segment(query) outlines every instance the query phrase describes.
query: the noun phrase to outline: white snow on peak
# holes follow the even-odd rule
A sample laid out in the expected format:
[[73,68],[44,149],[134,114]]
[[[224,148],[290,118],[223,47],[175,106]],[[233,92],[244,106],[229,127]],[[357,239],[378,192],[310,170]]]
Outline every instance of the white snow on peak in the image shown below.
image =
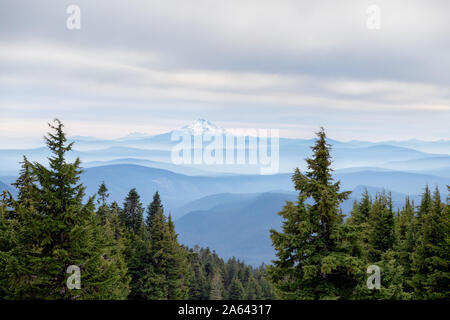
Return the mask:
[[183,127],[182,130],[184,131],[188,131],[190,134],[195,135],[210,134],[214,135],[221,134],[225,134],[226,130],[223,128],[219,127],[207,120],[203,119],[198,119],[191,124]]

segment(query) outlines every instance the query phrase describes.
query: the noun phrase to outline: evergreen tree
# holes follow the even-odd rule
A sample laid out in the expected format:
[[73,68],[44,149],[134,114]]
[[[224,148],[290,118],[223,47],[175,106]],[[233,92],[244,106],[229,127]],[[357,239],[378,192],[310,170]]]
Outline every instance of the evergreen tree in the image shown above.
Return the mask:
[[[366,188],[360,201],[355,201],[350,216],[346,221],[339,206],[348,196],[348,192],[340,192],[340,184],[332,179],[330,148],[323,129],[318,133],[312,157],[306,160],[308,169],[305,173],[295,170],[292,180],[299,194],[296,202],[287,202],[279,214],[283,217],[282,232],[271,230],[271,236],[277,258],[270,267],[263,265],[256,269],[233,257],[225,262],[214,251],[196,246],[192,250],[180,245],[171,216],[165,217],[159,193],[155,192],[144,223],[142,203],[136,189],[130,190],[121,209],[117,203],[108,204],[108,189],[103,181],[97,192],[97,210],[94,204],[94,197],[85,198],[85,187],[80,183],[81,163],[78,158],[72,163],[67,162],[67,153],[71,151],[73,143],[68,143],[60,121],[56,120],[45,140],[52,154],[48,166],[30,162],[24,156],[18,178],[14,185],[18,191],[15,198],[6,191],[0,196],[0,297],[6,299],[154,299],[237,300],[275,299],[446,299],[450,297],[449,282],[450,206],[448,196],[446,203],[442,203],[438,187],[432,195],[427,185],[417,211],[407,197],[404,207],[395,214],[390,194],[380,193],[372,200]],[[369,290],[366,284],[366,267],[373,264],[379,266],[381,271],[381,289]],[[67,285],[69,274],[65,272],[70,265],[81,269],[81,289],[70,290]]]
[[32,205],[33,199],[35,199],[37,195],[36,181],[37,179],[33,171],[33,166],[28,160],[25,155],[21,164],[21,168],[18,179],[12,185],[18,189],[17,201],[21,203],[24,207],[28,208]]
[[[200,261],[199,253],[198,249],[195,251],[190,251],[188,254],[188,260],[192,270],[191,279],[189,286],[189,300],[205,300],[209,299],[210,293],[209,291],[208,280],[206,276],[206,273],[202,264],[202,261]],[[214,285],[211,283],[211,287]]]
[[17,299],[21,297],[22,284],[19,275],[23,273],[26,266],[19,262],[23,259],[20,241],[20,223],[13,211],[7,209],[8,200],[9,196],[5,191],[0,202],[0,297],[4,299]]
[[143,234],[137,234],[128,229],[125,233],[125,238],[126,258],[128,269],[128,273],[131,278],[129,299],[134,300],[148,300],[161,298],[163,295],[161,285],[162,287],[163,280],[161,276],[156,275],[155,271],[151,262],[151,246],[150,241],[143,236]]
[[243,300],[244,296],[244,290],[243,286],[241,282],[237,276],[235,276],[232,280],[229,291],[229,299],[232,300]]
[[128,298],[132,300],[145,300],[158,299],[163,295],[161,286],[163,281],[162,276],[158,276],[152,264],[152,248],[149,234],[147,229],[144,224],[143,215],[144,210],[140,201],[140,196],[134,187],[129,192],[124,201],[123,209],[118,208],[118,204],[112,204],[119,213],[118,217],[121,224],[125,229],[124,234],[125,260],[127,264],[128,272],[131,279],[130,284],[130,292]]
[[380,260],[375,263],[369,261],[366,265],[377,265],[380,269],[381,283],[379,289],[369,290],[365,281],[360,282],[355,289],[352,299],[363,300],[406,300],[411,298],[411,296],[404,288],[405,281],[404,268],[398,263],[395,252],[391,248],[388,251],[381,253]]
[[168,227],[170,239],[171,242],[169,248],[170,248],[168,257],[169,259],[169,267],[167,271],[168,291],[168,299],[174,300],[177,299],[186,299],[188,292],[188,285],[189,281],[188,272],[187,256],[186,251],[182,248],[178,242],[178,235],[175,231],[175,226],[172,220],[171,215],[169,215],[167,228]]
[[149,228],[151,224],[151,223],[153,219],[156,215],[159,209],[163,211],[163,207],[161,201],[158,191],[157,190],[153,197],[153,200],[148,207],[147,210],[146,224]]
[[[314,154],[312,158],[306,159],[309,171],[303,174],[297,168],[293,176],[294,187],[300,192],[297,203],[288,202],[280,213],[284,220],[281,233],[271,229],[271,236],[278,258],[268,270],[271,281],[275,284],[279,296],[284,299],[345,299],[351,297],[354,289],[363,276],[362,267],[363,261],[351,255],[352,249],[345,241],[346,231],[343,224],[343,218],[338,205],[348,197],[349,192],[339,192],[340,182],[333,183],[331,175],[331,167],[330,147],[327,143],[323,128],[317,135],[318,139],[312,149]],[[305,205],[306,198],[310,198],[314,201],[312,205]]]
[[254,271],[254,277],[257,281],[258,282],[258,286],[261,290],[260,289],[259,294],[257,297],[258,300],[272,300],[276,298],[273,287],[267,276],[266,267],[267,266],[263,263],[261,266]]
[[421,202],[418,212],[418,219],[419,229],[423,228],[422,227],[422,224],[424,224],[426,218],[431,210],[432,206],[432,199],[431,192],[428,186],[429,185],[427,185],[423,194],[422,193]]
[[174,300],[186,298],[189,290],[187,275],[187,258],[186,253],[179,244],[177,238],[171,218],[167,220],[163,212],[162,207],[159,207],[151,222],[149,229],[150,237],[152,246],[151,251],[151,259],[153,267],[159,279],[162,279],[158,291],[153,294],[154,299],[165,299]]
[[[73,163],[66,162],[66,153],[72,149],[73,142],[68,145],[61,121],[55,119],[55,125],[49,125],[53,131],[45,138],[48,147],[52,153],[47,167],[39,163],[30,164],[25,158],[21,175],[15,185],[19,192],[18,200],[11,199],[9,205],[18,221],[18,237],[16,246],[20,251],[14,266],[20,273],[10,275],[16,289],[10,293],[9,298],[20,299],[98,299],[119,298],[123,296],[114,288],[120,287],[121,275],[116,266],[105,258],[106,249],[102,243],[95,242],[96,226],[93,198],[89,198],[87,202],[83,203],[85,187],[79,183],[81,171],[79,158]],[[81,289],[70,290],[66,283],[69,276],[66,271],[70,265],[79,266],[81,274]]]
[[449,284],[450,274],[449,269],[450,249],[449,245],[450,221],[450,215],[448,205],[444,206],[441,202],[439,190],[437,186],[432,199],[428,187],[423,195],[418,217],[421,228],[416,247],[412,257],[412,271],[413,275],[410,283],[414,290],[415,297],[421,299],[448,299],[450,296]]
[[405,280],[410,278],[412,276],[411,267],[412,262],[411,255],[414,250],[415,246],[415,240],[416,236],[415,231],[416,220],[413,206],[410,200],[407,196],[404,208],[400,211],[395,220],[395,243],[394,248],[398,262],[402,266],[404,270]]
[[212,279],[211,286],[211,290],[209,299],[212,300],[222,300],[223,298],[223,290],[224,292],[223,283],[222,277],[220,273],[221,272],[216,272],[213,277]]
[[123,206],[123,209],[120,215],[123,224],[133,232],[137,234],[143,232],[142,229],[144,226],[143,218],[143,214],[144,210],[140,201],[140,196],[137,192],[135,188],[132,188],[125,199]]
[[[189,249],[189,263],[194,271],[191,279],[189,283],[189,299],[196,300],[210,299],[215,300],[223,300],[230,299],[232,284],[234,278],[238,279],[241,283],[242,287],[242,299],[256,299],[261,300],[274,299],[275,297],[272,286],[266,277],[266,266],[262,264],[259,268],[255,269],[233,258],[229,259],[226,263],[215,252],[211,252],[208,248],[200,248],[196,245],[193,249]],[[203,296],[199,293],[203,291]],[[228,283],[227,287],[224,283]]]
[[247,280],[247,284],[245,290],[245,294],[244,299],[247,300],[256,300],[260,297],[262,293],[262,289],[261,288],[258,284],[256,280],[253,276],[254,275],[250,275]]
[[345,221],[347,233],[346,238],[352,251],[351,252],[352,256],[359,257],[368,262],[368,254],[370,250],[369,239],[370,233],[367,231],[370,230],[369,218],[372,205],[372,200],[366,188],[362,195],[361,200],[359,203],[355,200],[353,205],[353,209],[350,213],[350,217]]
[[99,196],[99,198],[98,203],[102,205],[106,205],[107,198],[109,197],[108,190],[106,186],[104,181],[102,181],[101,185],[100,185],[97,193]]
[[356,286],[352,299],[367,299],[371,300],[388,299],[408,299],[409,295],[405,292],[404,285],[404,267],[398,262],[398,254],[392,249],[395,241],[394,220],[391,197],[385,193],[377,194],[373,203],[372,203],[366,190],[361,201],[352,212],[352,215],[348,222],[349,227],[346,239],[352,243],[353,250],[352,255],[362,259],[366,267],[370,265],[375,265],[380,268],[381,276],[381,287],[376,290],[369,290],[364,280]]
[[355,201],[353,209],[351,213],[351,217],[350,217],[348,222],[355,225],[361,225],[368,222],[369,218],[370,209],[372,205],[372,200],[371,202],[370,196],[367,189],[366,188],[363,194],[362,193],[362,198],[360,202]]
[[103,226],[106,222],[107,217],[111,212],[107,204],[107,199],[109,196],[108,192],[107,194],[108,189],[103,181],[102,183],[99,187],[97,194],[100,197],[97,201],[100,206],[99,207],[97,213],[100,219],[100,222]]
[[107,203],[107,199],[109,196],[106,186],[103,181],[99,188],[98,193],[100,197],[99,203],[101,204],[97,211],[97,215],[95,237],[96,242],[105,248],[104,258],[111,266],[110,281],[114,281],[117,285],[111,292],[111,299],[126,299],[129,293],[129,284],[131,279],[128,275],[128,270],[125,258],[125,240],[123,236],[124,232],[122,225],[120,224],[117,207],[117,203],[110,208]]
[[[239,268],[238,261],[234,258],[236,257],[233,257],[228,260],[225,268],[224,279],[224,286],[229,293],[231,285],[232,284],[232,280],[238,275]],[[226,299],[229,296],[225,296]]]
[[369,251],[368,249],[370,263],[374,263],[380,260],[382,254],[393,247],[395,238],[394,227],[394,216],[392,206],[392,201],[391,196],[384,193],[377,194],[376,198],[370,210],[369,217]]

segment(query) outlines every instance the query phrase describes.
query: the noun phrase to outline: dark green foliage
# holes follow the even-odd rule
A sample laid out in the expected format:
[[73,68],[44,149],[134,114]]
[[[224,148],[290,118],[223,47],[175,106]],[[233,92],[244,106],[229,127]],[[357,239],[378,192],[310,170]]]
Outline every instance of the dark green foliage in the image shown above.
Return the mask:
[[[267,300],[275,298],[272,286],[266,276],[265,266],[255,269],[233,258],[229,259],[226,263],[214,253],[207,248],[202,250],[197,246],[189,250],[189,264],[194,272],[193,278],[190,282],[189,289],[189,299],[198,300],[213,300],[236,299],[238,295],[242,299]],[[235,280],[233,286],[233,278]]]
[[99,196],[98,203],[102,205],[106,205],[107,197],[108,199],[109,195],[107,192],[108,190],[104,182],[105,181],[103,181],[100,186],[97,193]]
[[157,214],[159,210],[162,210],[163,212],[163,207],[161,201],[158,191],[156,191],[156,192],[154,195],[153,200],[150,204],[147,209],[147,212],[146,223],[149,228],[153,219]]
[[[21,249],[19,240],[20,224],[13,211],[7,210],[7,196],[4,192],[0,204],[0,297],[11,299],[18,297],[18,295],[14,292],[20,290],[19,274],[23,269],[23,265],[19,264]],[[16,287],[17,284],[19,288]]]
[[390,196],[383,193],[377,195],[370,209],[368,222],[369,224],[369,260],[375,263],[375,262],[380,260],[382,254],[393,247],[394,241],[394,216],[392,208],[392,201]]
[[18,189],[17,199],[23,206],[28,208],[32,206],[33,200],[36,198],[38,190],[35,183],[37,179],[35,174],[33,172],[33,166],[24,155],[22,163],[21,164],[21,168],[18,179],[12,185]]
[[[188,280],[186,276],[188,272],[187,268],[187,255],[186,251],[182,249],[178,242],[173,223],[170,217],[166,219],[159,201],[159,205],[152,203],[157,210],[151,221],[149,228],[150,240],[152,245],[151,250],[151,262],[157,275],[162,279],[160,286],[161,292],[151,298],[158,299],[166,299],[173,300],[186,298],[189,290],[187,284]],[[155,196],[157,202],[160,198]]]
[[[279,296],[283,299],[347,299],[351,297],[356,286],[361,281],[363,262],[359,257],[352,256],[353,251],[352,244],[345,239],[348,233],[343,224],[343,217],[338,207],[341,202],[348,197],[349,192],[339,192],[339,182],[332,182],[331,171],[330,147],[326,142],[325,134],[323,129],[317,133],[318,139],[312,149],[314,154],[312,158],[306,160],[309,170],[303,175],[297,168],[292,178],[299,195],[297,203],[288,202],[279,214],[284,218],[282,233],[271,229],[271,237],[278,257],[268,269],[270,278],[275,285]],[[306,198],[310,198],[314,201],[312,205],[305,205]]]
[[[433,195],[427,186],[418,209],[407,198],[403,210],[393,213],[390,194],[380,193],[372,201],[366,189],[360,202],[355,202],[350,216],[346,221],[338,205],[348,196],[332,178],[330,151],[323,129],[319,131],[312,158],[306,159],[309,169],[305,174],[296,169],[292,180],[299,193],[297,202],[287,202],[280,214],[284,219],[281,232],[270,230],[277,257],[272,265],[253,268],[234,258],[224,261],[215,252],[195,246],[192,250],[180,245],[171,216],[165,216],[161,199],[157,191],[147,209],[147,216],[144,223],[144,210],[136,189],[130,190],[121,209],[116,202],[108,204],[108,188],[102,181],[97,193],[97,210],[94,204],[94,197],[85,198],[85,187],[79,182],[81,171],[79,158],[70,164],[65,159],[73,144],[67,144],[62,124],[56,119],[46,142],[52,153],[48,166],[38,163],[31,163],[24,157],[19,177],[14,185],[18,192],[16,199],[5,191],[0,197],[0,299],[127,299],[259,300],[280,298],[285,299],[449,299],[450,210],[449,197],[444,205],[437,187]],[[381,289],[369,290],[366,284],[368,265],[377,265],[381,270]],[[66,271],[71,264],[81,268],[81,289],[69,290],[66,284],[69,275]]]
[[[393,213],[391,195],[384,193],[377,194],[372,202],[366,189],[360,202],[355,202],[350,217],[344,222],[337,207],[339,201],[345,198],[346,193],[339,193],[339,183],[331,183],[329,149],[325,140],[325,135],[322,130],[313,149],[314,157],[307,160],[309,171],[304,175],[297,169],[292,177],[299,195],[297,203],[288,202],[279,214],[284,218],[282,232],[271,231],[273,244],[276,250],[278,258],[268,270],[270,278],[276,287],[279,298],[287,299],[449,299],[449,235],[450,221],[449,204],[442,204],[437,187],[432,197],[427,186],[420,205],[416,213],[413,205],[407,198],[404,208],[396,214]],[[368,289],[366,282],[367,277],[366,270],[369,265],[377,265],[381,270],[381,288],[373,290]],[[305,199],[313,199],[313,205],[306,205]]]
[[412,263],[412,253],[415,247],[417,234],[416,233],[416,219],[414,211],[414,207],[411,203],[408,197],[403,208],[396,217],[395,226],[395,241],[394,248],[398,262],[402,266],[404,270],[404,274],[406,278],[410,278],[412,275],[411,265]]
[[237,276],[234,276],[230,285],[229,293],[228,298],[231,300],[242,300],[244,297],[244,289],[241,282]]
[[[98,231],[93,198],[89,198],[87,202],[83,204],[84,188],[79,182],[80,170],[80,160],[76,159],[74,163],[66,163],[66,153],[72,149],[72,144],[67,144],[62,124],[56,119],[54,125],[49,125],[53,131],[46,139],[47,145],[52,153],[48,167],[38,163],[31,164],[24,158],[21,174],[15,185],[20,192],[17,200],[10,198],[8,205],[11,211],[7,220],[1,226],[13,235],[14,247],[1,252],[1,273],[8,273],[9,285],[5,290],[5,297],[12,299],[116,299],[125,298],[127,293],[127,283],[123,271],[107,254],[109,250],[107,242]],[[65,282],[69,275],[65,272],[70,265],[78,266],[81,270],[82,281],[80,290],[69,290]]]
[[151,256],[151,249],[150,242],[141,235],[134,233],[129,230],[125,231],[125,248],[128,273],[131,278],[129,299],[138,300],[147,300],[152,295],[154,295],[159,286],[155,286],[160,279],[157,278],[154,273],[153,267],[150,262]]
[[119,213],[119,220],[124,230],[124,235],[125,257],[129,275],[131,279],[130,284],[130,292],[128,298],[136,300],[146,300],[155,290],[154,284],[159,280],[155,277],[153,267],[151,264],[151,245],[147,229],[144,224],[143,215],[144,210],[140,201],[140,196],[135,189],[131,189],[124,201],[123,209],[118,208],[118,204],[113,204]]
[[360,225],[368,222],[370,213],[370,209],[372,205],[372,200],[371,202],[370,196],[366,188],[363,194],[361,201],[358,203],[355,201],[353,209],[351,213],[351,217],[349,218],[347,222],[356,225]]
[[122,223],[134,233],[141,233],[144,226],[143,214],[144,210],[140,201],[140,197],[136,190],[137,189],[132,188],[125,199],[123,206],[123,209],[120,216]]
[[116,283],[116,287],[111,289],[111,299],[124,299],[128,296],[130,279],[127,266],[125,259],[125,244],[124,231],[119,219],[119,211],[115,202],[110,208],[107,204],[108,195],[106,186],[103,181],[99,188],[100,206],[97,210],[96,221],[95,242],[101,244],[105,249],[104,256],[113,267],[114,267],[115,273],[110,275],[110,281]]
[[135,189],[131,189],[128,194],[124,202],[124,209],[118,209],[121,224],[124,228],[126,260],[129,274],[131,278],[129,299],[138,300],[146,300],[157,297],[162,296],[160,286],[162,281],[161,277],[156,276],[151,261],[152,258],[151,243],[148,231],[144,224],[143,215],[144,210],[140,201],[140,197]]
[[213,277],[211,283],[211,290],[208,298],[211,300],[222,300],[224,297],[225,291],[224,293],[223,283],[223,279],[220,273],[221,272],[216,272]]
[[450,248],[449,233],[450,235],[450,216],[448,198],[446,206],[441,203],[440,194],[437,187],[432,198],[429,189],[426,187],[419,210],[418,218],[420,227],[418,235],[417,244],[412,255],[412,278],[410,283],[414,290],[415,297],[421,299],[448,299],[450,296],[450,274],[449,270]]
[[131,291],[128,299],[150,300],[155,299],[168,299],[173,300],[186,298],[188,293],[189,272],[187,260],[187,251],[181,247],[178,241],[174,225],[170,217],[167,219],[163,213],[161,201],[158,194],[154,195],[154,200],[149,206],[149,214],[154,209],[156,210],[151,221],[147,219],[148,225],[144,224],[142,214],[144,210],[140,202],[140,197],[136,190],[132,189],[125,200],[124,207],[120,212],[120,220],[125,229],[125,235],[126,259],[131,280],[130,285]]

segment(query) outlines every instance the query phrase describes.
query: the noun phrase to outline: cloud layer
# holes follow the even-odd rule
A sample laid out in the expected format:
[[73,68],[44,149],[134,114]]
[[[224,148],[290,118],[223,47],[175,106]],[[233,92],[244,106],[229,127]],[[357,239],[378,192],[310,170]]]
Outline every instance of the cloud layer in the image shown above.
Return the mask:
[[[5,0],[0,6],[0,146],[13,146],[20,141],[29,141],[43,133],[46,121],[58,117],[67,122],[71,134],[116,137],[137,130],[154,133],[171,129],[199,117],[207,118],[226,127],[279,128],[285,136],[310,136],[318,126],[325,126],[333,138],[375,140],[417,138],[428,139],[449,138],[450,100],[450,71],[450,35],[446,26],[450,3],[446,1],[316,1],[312,3],[296,1],[208,1],[204,0],[128,1],[19,1]],[[78,4],[81,10],[81,30],[66,29],[66,9],[69,4]],[[375,2],[381,9],[381,30],[367,30],[367,7]]]

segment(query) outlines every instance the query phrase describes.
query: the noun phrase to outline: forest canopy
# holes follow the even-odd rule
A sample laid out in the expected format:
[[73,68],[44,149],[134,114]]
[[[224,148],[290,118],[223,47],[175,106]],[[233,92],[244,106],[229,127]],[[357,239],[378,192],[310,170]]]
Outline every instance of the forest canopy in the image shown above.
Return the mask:
[[[96,195],[86,196],[84,187],[80,180],[81,160],[77,158],[73,163],[68,162],[66,154],[72,150],[73,143],[68,143],[63,124],[55,119],[45,140],[52,154],[48,164],[30,162],[24,155],[19,176],[14,185],[18,192],[15,197],[4,191],[0,203],[0,298],[11,300],[34,299],[65,299],[208,300],[331,299],[449,299],[449,240],[450,217],[449,196],[444,200],[437,187],[433,191],[426,185],[419,205],[406,198],[402,210],[394,210],[390,193],[382,192],[372,198],[366,190],[361,201],[355,201],[350,215],[346,217],[340,209],[340,203],[349,196],[349,192],[341,191],[340,182],[333,180],[330,149],[324,129],[318,132],[311,159],[306,159],[308,169],[303,173],[297,168],[291,178],[299,196],[296,202],[287,202],[279,213],[283,220],[282,230],[269,230],[277,258],[269,265],[254,268],[235,258],[224,260],[208,248],[189,248],[179,243],[172,216],[164,211],[163,200],[157,190],[154,194],[152,202],[144,206],[136,189],[130,189],[122,204],[109,201],[108,186],[104,181],[100,184]],[[379,288],[369,288],[367,284],[367,268],[374,265],[381,270]],[[78,279],[81,286],[72,286]]]

